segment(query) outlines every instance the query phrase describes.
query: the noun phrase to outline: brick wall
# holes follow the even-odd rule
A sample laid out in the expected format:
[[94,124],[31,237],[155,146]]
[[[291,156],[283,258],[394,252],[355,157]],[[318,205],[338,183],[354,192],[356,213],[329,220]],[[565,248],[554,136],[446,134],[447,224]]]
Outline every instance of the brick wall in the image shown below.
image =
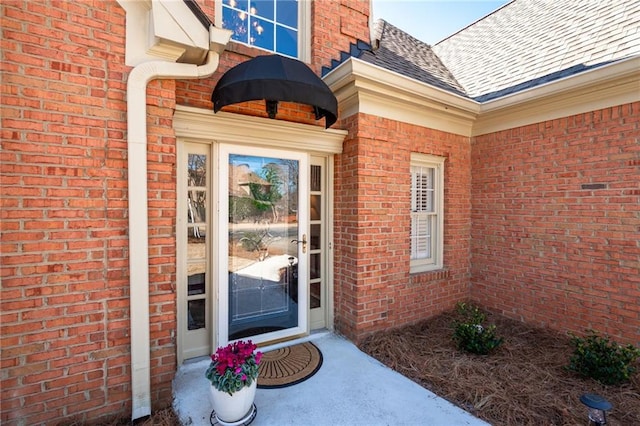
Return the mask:
[[[87,421],[106,416],[129,415],[131,409],[128,269],[127,208],[126,80],[129,68],[124,65],[125,43],[124,12],[115,1],[88,2],[8,0],[2,3],[2,146],[1,157],[2,217],[2,343],[2,424],[12,425],[76,420]],[[171,402],[171,383],[176,367],[175,245],[176,143],[171,123],[175,103],[210,108],[210,93],[222,73],[243,60],[265,52],[235,44],[221,56],[220,70],[208,80],[154,81],[148,85],[148,163],[151,366],[153,410]],[[317,71],[358,38],[368,39],[368,1],[347,1],[313,3],[312,66]],[[310,106],[281,103],[278,118],[319,125]],[[227,108],[234,112],[266,116],[262,101]],[[212,19],[215,8],[213,0],[201,0],[200,5]]]
[[481,136],[474,139],[472,147],[473,194],[472,231],[473,298],[511,317],[560,330],[582,332],[591,328],[631,343],[640,343],[640,134],[640,103],[634,103]]
[[172,126],[172,119],[175,108],[176,80],[155,80],[147,86],[147,156],[148,202],[149,262],[149,301],[151,384],[152,411],[168,405],[172,402],[172,382],[177,366],[176,339],[177,326],[176,285],[176,202],[177,198],[176,155],[176,140]]
[[2,254],[1,327],[2,365],[1,386],[2,412],[0,421],[3,425],[53,423],[130,412],[130,378],[126,176],[126,109],[125,94],[127,69],[124,65],[124,11],[114,2],[2,1],[2,124],[1,177],[2,199]]
[[[357,341],[375,331],[416,322],[442,312],[454,306],[456,302],[469,297],[470,218],[471,206],[470,183],[470,149],[469,138],[371,116],[360,114],[357,118],[352,116],[343,121],[343,126],[349,130],[343,153],[336,157],[335,210],[335,324],[338,331]],[[413,151],[445,157],[444,270],[410,275],[410,247],[408,238],[410,231],[410,156]]]
[[[350,43],[354,43],[359,40],[370,42],[370,33],[368,28],[370,7],[369,0],[334,0],[330,1],[312,1],[311,6],[311,63],[307,64],[319,76],[322,66],[329,66],[332,59],[339,59],[341,51],[348,51]],[[253,57],[270,53],[263,50],[250,47],[231,41],[220,58],[220,64],[215,74],[208,79],[179,81],[176,90],[177,104],[212,109],[211,94],[216,83],[224,73],[234,66]],[[316,121],[312,106],[282,102],[278,106],[278,119],[285,119],[307,124],[324,125],[324,120]],[[224,107],[224,111],[256,116],[267,117],[263,101],[255,101]],[[215,21],[213,0],[198,0],[199,4],[212,21]]]

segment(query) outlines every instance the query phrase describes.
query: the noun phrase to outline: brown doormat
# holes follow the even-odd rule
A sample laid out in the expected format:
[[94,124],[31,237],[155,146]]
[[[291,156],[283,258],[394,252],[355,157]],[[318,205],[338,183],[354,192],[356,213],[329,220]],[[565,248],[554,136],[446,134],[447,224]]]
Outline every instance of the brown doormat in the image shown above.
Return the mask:
[[292,346],[278,349],[264,353],[261,361],[259,365],[259,371],[257,387],[266,389],[286,387],[302,382],[315,374],[321,367],[323,360],[321,352],[315,345],[310,342],[306,342]]

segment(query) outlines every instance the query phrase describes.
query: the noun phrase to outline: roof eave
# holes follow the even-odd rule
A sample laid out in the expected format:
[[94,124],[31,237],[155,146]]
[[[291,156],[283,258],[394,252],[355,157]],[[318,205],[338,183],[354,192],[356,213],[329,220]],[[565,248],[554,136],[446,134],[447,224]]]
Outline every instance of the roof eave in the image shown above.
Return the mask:
[[482,103],[475,101],[354,58],[350,58],[325,76],[324,80],[335,94],[339,104],[340,117],[344,118],[357,113],[365,113],[457,134],[473,136],[494,132],[638,101],[640,101],[640,55],[622,60]]
[[632,57],[521,91],[481,103],[478,118],[474,124],[472,133],[474,136],[578,114],[633,102],[640,101],[640,54]]
[[407,77],[400,74],[355,58],[351,57],[327,74],[323,79],[335,94],[339,104],[340,117],[344,118],[357,113],[364,113],[452,133],[471,136],[473,122],[480,110],[480,104],[473,100]]

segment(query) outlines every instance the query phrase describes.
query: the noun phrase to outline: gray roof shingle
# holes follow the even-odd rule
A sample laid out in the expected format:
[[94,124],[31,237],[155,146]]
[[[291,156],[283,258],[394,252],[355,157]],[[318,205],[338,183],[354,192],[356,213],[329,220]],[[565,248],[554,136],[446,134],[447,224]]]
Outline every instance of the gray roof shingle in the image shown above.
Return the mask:
[[435,45],[432,49],[464,88],[469,96],[478,100],[485,100],[498,97],[546,82],[628,57],[640,55],[640,2],[624,0],[515,0]]
[[363,51],[359,58],[364,61],[401,74],[414,79],[465,96],[465,91],[428,45],[418,40],[401,30],[383,20],[377,20],[373,32],[374,43],[378,39],[378,46],[375,50]]

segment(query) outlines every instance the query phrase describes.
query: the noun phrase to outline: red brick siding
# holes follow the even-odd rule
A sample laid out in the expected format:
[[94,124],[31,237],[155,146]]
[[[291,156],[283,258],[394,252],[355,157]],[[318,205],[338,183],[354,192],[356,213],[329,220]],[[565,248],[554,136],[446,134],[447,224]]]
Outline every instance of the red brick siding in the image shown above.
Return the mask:
[[[128,269],[127,208],[126,78],[129,68],[124,65],[125,33],[124,12],[116,2],[11,1],[2,3],[2,191],[2,423],[12,425],[75,419],[86,422],[103,416],[128,415],[131,407]],[[176,143],[171,119],[176,103],[209,108],[211,91],[221,74],[237,63],[264,52],[233,43],[230,51],[223,53],[217,74],[204,80],[150,82],[148,89],[149,250],[152,401],[154,409],[171,402],[171,383],[176,367],[175,257]],[[368,38],[368,1],[313,2],[314,26],[312,33],[312,68],[317,72],[357,38]],[[278,118],[319,125],[310,106],[281,103]],[[230,111],[265,116],[263,101],[228,107]],[[208,0],[199,2],[205,12],[213,18],[215,2]]]
[[[469,296],[470,220],[471,205],[470,182],[470,149],[469,138],[361,114],[344,120],[343,125],[351,131],[345,143],[343,153],[336,158],[335,211],[335,325],[340,332],[356,340],[376,331],[408,324],[438,314]],[[410,231],[410,156],[413,151],[445,157],[444,271],[410,275],[410,248],[408,238]]]
[[167,406],[172,400],[172,382],[177,366],[176,339],[177,328],[176,305],[176,235],[176,166],[176,140],[172,126],[172,119],[175,108],[175,80],[157,80],[150,83],[147,88],[147,151],[149,250],[149,305],[151,364],[151,398],[153,410]]
[[640,248],[638,236],[640,229],[640,103],[634,103],[513,129],[474,138],[472,149],[473,196],[472,231],[473,298],[511,317],[560,330],[582,332],[591,328],[631,343],[640,343]]
[[2,410],[0,421],[3,425],[51,423],[72,419],[83,420],[130,411],[130,372],[126,176],[126,68],[124,64],[124,12],[116,2],[6,1],[2,3],[2,146],[1,154],[2,222],[2,288],[1,292],[2,334]]

